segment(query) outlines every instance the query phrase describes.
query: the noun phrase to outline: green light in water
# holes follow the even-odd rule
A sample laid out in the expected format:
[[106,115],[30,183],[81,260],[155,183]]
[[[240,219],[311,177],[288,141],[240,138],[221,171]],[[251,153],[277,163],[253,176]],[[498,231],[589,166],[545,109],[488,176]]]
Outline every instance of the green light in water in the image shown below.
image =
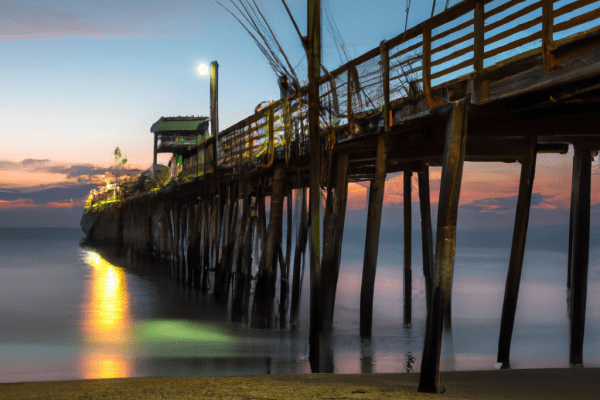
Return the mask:
[[179,320],[152,320],[139,323],[136,327],[136,340],[143,342],[166,342],[171,341],[178,342],[183,341],[206,342],[234,342],[238,340],[235,337],[228,334],[220,328],[210,324]]

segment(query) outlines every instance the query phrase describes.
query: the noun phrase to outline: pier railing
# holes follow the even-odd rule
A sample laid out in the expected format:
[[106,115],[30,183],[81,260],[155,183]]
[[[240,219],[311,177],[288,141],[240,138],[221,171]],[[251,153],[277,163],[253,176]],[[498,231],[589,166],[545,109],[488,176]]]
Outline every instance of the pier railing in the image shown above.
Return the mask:
[[[479,102],[485,102],[487,86],[486,74],[497,66],[524,56],[541,52],[545,69],[550,70],[556,63],[553,52],[558,38],[563,41],[600,31],[600,9],[598,0],[465,0],[399,35],[330,72],[323,74],[320,81],[321,119],[321,132],[333,141],[381,131],[385,123],[393,126],[413,114],[433,108],[470,93]],[[270,167],[275,158],[290,160],[295,157],[306,155],[309,147],[307,113],[307,88],[303,87],[299,93],[271,103],[261,110],[219,133],[217,148],[219,168],[222,174],[234,174]],[[456,94],[451,89],[462,82],[463,90]]]

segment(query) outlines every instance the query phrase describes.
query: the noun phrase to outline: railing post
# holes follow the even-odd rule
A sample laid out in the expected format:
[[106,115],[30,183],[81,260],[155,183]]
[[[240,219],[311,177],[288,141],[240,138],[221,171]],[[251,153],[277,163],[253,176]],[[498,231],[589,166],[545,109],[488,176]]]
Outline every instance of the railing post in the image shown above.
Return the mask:
[[348,67],[347,74],[348,79],[347,84],[347,110],[348,124],[350,132],[351,133],[352,132],[353,118],[352,92],[352,79],[350,67]]
[[427,104],[430,109],[433,108],[432,104],[433,104],[431,84],[431,27],[427,22],[422,25],[423,34],[422,47],[423,45],[422,58],[423,56],[422,65],[423,89],[426,99]]
[[479,104],[485,100],[486,95],[481,78],[481,75],[483,71],[484,59],[484,38],[485,30],[484,3],[482,0],[478,0],[475,5],[474,12],[474,65],[473,86],[471,96],[472,97],[471,102],[474,104]]
[[544,69],[547,72],[551,70],[555,65],[555,60],[553,52],[554,48],[553,33],[553,0],[542,0],[542,50]]
[[381,60],[383,71],[383,81],[382,83],[383,87],[384,109],[383,107],[385,124],[384,128],[386,132],[389,132],[391,127],[393,123],[393,119],[391,114],[390,103],[389,71],[389,49],[385,41],[380,42]]

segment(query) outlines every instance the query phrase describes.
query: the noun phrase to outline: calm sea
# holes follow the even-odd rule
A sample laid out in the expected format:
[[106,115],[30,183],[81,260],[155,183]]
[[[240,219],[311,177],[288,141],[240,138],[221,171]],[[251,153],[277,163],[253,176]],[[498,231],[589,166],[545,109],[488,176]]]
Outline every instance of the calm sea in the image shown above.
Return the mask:
[[[111,264],[99,254],[78,244],[84,236],[79,229],[0,228],[0,382],[7,382],[143,376],[220,376],[233,375],[310,373],[308,358],[308,271],[304,280],[301,327],[297,333],[286,330],[257,330],[226,321],[227,308],[212,302],[210,297],[182,287],[141,267],[134,269]],[[401,237],[391,235],[397,242],[382,240],[376,282],[373,339],[369,342],[361,341],[358,334],[363,238],[350,230],[346,233],[336,304],[334,346],[334,369],[338,373],[419,371],[424,333],[425,305],[419,238],[415,233],[413,257],[413,323],[409,328],[402,325],[402,256]],[[444,337],[442,367],[446,370],[494,369],[505,279],[510,252],[507,239],[500,247],[485,247],[480,235],[458,237],[453,293],[453,331]],[[535,244],[527,248],[510,361],[514,368],[568,367],[569,337],[566,302],[566,248]],[[600,246],[591,250],[584,355],[585,366],[600,367]]]

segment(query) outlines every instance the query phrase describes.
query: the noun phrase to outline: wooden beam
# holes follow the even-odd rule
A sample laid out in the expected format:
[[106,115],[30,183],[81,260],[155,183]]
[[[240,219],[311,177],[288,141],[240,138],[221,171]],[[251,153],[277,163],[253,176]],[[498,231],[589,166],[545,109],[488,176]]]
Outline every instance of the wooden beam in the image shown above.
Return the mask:
[[435,283],[432,299],[432,306],[427,321],[419,388],[419,392],[438,393],[444,390],[440,382],[439,368],[445,307],[449,304],[451,290],[455,251],[457,214],[464,159],[466,136],[467,114],[467,105],[456,102],[453,106],[452,113],[448,120],[446,135],[437,222]]
[[570,316],[570,353],[569,362],[571,366],[583,366],[583,345],[584,335],[589,257],[591,178],[591,166],[592,156],[590,151],[582,151],[575,147],[575,153],[573,163],[574,174],[573,191],[574,198],[572,202],[573,207],[573,216],[571,264],[571,272],[569,300],[571,309]]
[[526,155],[521,161],[521,173],[513,236],[509,266],[505,289],[505,293],[502,314],[497,361],[502,364],[502,369],[510,369],[510,347],[515,317],[525,247],[535,169],[536,163],[537,136],[532,135],[528,138],[529,142]]
[[360,336],[363,338],[370,338],[372,333],[372,324],[373,302],[376,269],[378,252],[381,217],[386,175],[385,167],[387,152],[387,145],[383,136],[378,136],[377,141],[378,145],[377,150],[377,156],[375,176],[371,182],[371,186],[369,192],[369,198],[367,223],[363,268],[360,307]]

